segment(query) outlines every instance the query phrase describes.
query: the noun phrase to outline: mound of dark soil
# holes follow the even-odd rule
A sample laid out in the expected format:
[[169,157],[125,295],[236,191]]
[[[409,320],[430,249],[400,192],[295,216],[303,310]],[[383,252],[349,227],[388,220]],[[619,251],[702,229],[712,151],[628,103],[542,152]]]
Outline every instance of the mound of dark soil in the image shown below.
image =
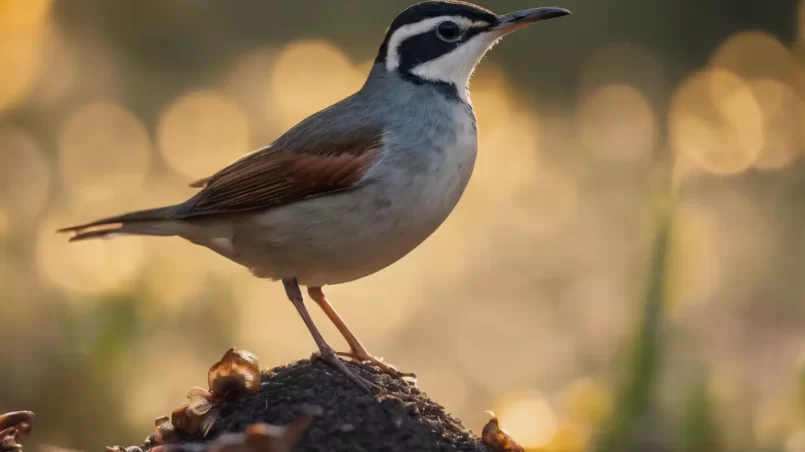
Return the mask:
[[[446,413],[443,408],[409,382],[389,376],[372,367],[347,363],[350,369],[385,390],[368,394],[350,382],[342,375],[323,362],[304,360],[293,364],[263,372],[261,388],[257,395],[221,403],[218,419],[205,440],[210,442],[223,433],[244,431],[249,424],[262,423],[282,425],[292,422],[302,412],[314,408],[319,412],[293,451],[303,452],[357,452],[394,451],[489,452],[488,448],[480,443],[480,439],[466,430],[459,420]],[[187,442],[205,442],[199,435],[183,439]]]

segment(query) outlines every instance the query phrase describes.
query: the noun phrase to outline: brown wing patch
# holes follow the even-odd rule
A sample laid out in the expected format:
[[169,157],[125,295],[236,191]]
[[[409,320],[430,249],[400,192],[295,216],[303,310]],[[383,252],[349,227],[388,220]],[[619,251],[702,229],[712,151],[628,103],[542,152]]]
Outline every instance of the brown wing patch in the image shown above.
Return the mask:
[[380,155],[381,134],[376,132],[364,137],[351,137],[326,143],[317,143],[300,150],[285,149],[275,145],[245,156],[219,172],[206,181],[206,187],[178,214],[184,218],[211,214],[232,213],[267,208],[311,197],[351,188],[355,186]]

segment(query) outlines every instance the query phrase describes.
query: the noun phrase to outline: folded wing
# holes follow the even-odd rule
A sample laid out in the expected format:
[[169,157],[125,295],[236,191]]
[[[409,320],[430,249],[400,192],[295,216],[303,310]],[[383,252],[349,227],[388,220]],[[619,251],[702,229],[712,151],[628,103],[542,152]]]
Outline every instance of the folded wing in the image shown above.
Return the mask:
[[301,149],[291,149],[278,143],[245,156],[204,181],[205,186],[198,194],[177,209],[176,218],[188,218],[214,214],[234,213],[269,208],[278,205],[348,189],[356,186],[380,155],[382,143],[382,132],[378,128],[355,134],[332,138],[326,142],[308,143]]

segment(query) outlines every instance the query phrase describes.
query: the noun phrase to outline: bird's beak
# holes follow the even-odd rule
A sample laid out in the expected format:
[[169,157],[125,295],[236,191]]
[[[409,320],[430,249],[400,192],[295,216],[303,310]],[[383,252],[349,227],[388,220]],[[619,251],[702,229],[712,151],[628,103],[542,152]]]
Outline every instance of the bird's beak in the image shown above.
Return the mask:
[[553,7],[542,7],[519,11],[504,15],[498,16],[497,24],[492,27],[491,30],[502,34],[507,34],[526,26],[539,21],[560,17],[571,14],[571,12],[563,8]]

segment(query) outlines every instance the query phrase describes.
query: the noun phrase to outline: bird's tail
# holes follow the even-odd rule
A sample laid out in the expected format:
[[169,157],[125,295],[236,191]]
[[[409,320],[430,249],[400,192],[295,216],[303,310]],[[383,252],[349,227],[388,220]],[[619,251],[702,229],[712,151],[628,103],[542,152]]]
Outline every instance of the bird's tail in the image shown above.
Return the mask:
[[169,236],[178,234],[176,219],[173,217],[175,206],[133,212],[103,219],[82,225],[70,227],[58,230],[59,233],[71,233],[76,234],[70,238],[70,242],[109,237],[117,235],[144,235]]

